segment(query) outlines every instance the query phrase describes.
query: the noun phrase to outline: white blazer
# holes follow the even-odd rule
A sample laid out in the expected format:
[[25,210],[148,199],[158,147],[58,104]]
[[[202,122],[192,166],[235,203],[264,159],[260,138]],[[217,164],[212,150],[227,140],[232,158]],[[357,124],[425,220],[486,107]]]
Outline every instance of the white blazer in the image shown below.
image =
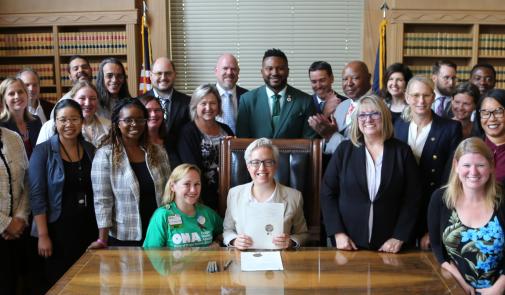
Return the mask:
[[[299,245],[303,245],[308,237],[308,231],[303,211],[303,201],[301,192],[295,189],[277,183],[275,194],[272,200],[273,203],[285,203],[284,220],[284,233],[289,234],[291,239]],[[245,211],[250,200],[253,182],[249,183],[237,186],[229,190],[227,201],[227,208],[223,225],[224,228],[223,237],[225,245],[229,245],[230,242],[237,237],[238,233],[243,233],[245,224]]]

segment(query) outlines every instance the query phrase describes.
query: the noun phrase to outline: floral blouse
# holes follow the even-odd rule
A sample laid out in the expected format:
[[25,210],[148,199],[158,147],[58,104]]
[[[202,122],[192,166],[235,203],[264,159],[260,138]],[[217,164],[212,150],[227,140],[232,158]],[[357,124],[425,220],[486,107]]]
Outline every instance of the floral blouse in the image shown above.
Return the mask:
[[486,288],[492,286],[502,273],[504,258],[503,256],[505,245],[504,229],[500,225],[497,215],[493,214],[491,220],[485,225],[479,228],[471,228],[464,225],[460,220],[455,210],[452,210],[448,225],[443,232],[442,239],[446,250],[451,259],[456,265],[458,269],[466,281],[475,288]]

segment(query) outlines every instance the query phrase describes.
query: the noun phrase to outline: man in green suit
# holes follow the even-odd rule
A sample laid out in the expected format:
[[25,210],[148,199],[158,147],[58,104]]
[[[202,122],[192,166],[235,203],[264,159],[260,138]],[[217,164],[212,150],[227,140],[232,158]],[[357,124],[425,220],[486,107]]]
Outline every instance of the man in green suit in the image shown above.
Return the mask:
[[266,85],[260,87],[252,90],[242,95],[240,101],[238,114],[236,131],[238,137],[247,138],[258,138],[262,137],[271,138],[312,138],[316,137],[316,132],[308,125],[308,118],[316,112],[315,108],[310,95],[288,85],[287,80],[289,74],[288,61],[286,56],[280,49],[268,49],[263,56],[262,68],[261,72]]

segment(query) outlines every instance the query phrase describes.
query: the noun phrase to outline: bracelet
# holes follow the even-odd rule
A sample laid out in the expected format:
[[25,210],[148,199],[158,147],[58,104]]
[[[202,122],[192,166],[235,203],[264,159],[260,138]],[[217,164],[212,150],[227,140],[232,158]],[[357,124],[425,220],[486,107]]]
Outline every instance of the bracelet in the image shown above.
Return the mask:
[[107,247],[107,242],[99,238],[95,241],[98,243],[102,245],[103,246]]

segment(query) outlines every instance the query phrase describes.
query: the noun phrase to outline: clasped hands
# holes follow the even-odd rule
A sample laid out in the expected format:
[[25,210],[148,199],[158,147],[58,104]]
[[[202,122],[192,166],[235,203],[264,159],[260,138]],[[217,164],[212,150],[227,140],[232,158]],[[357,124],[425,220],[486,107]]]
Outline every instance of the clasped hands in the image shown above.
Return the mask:
[[[240,234],[232,241],[232,245],[236,248],[240,250],[245,250],[251,247],[252,247],[253,243],[252,238],[249,236],[244,234]],[[274,237],[273,238],[273,244],[277,246],[280,249],[285,249],[291,247],[293,242],[290,238],[290,235],[283,233]]]
[[313,129],[322,137],[326,139],[329,139],[338,129],[335,119],[332,115],[326,116],[322,114],[316,114],[314,115],[309,117],[308,120],[309,126]]
[[2,234],[2,237],[6,240],[12,240],[17,239],[21,236],[27,225],[24,219],[17,217],[12,217],[11,221],[7,227]]
[[[344,233],[335,234],[336,245],[337,249],[344,250],[358,250],[357,246],[354,243],[350,237]],[[392,253],[398,253],[403,245],[403,241],[398,240],[393,238],[389,238],[377,251]]]

